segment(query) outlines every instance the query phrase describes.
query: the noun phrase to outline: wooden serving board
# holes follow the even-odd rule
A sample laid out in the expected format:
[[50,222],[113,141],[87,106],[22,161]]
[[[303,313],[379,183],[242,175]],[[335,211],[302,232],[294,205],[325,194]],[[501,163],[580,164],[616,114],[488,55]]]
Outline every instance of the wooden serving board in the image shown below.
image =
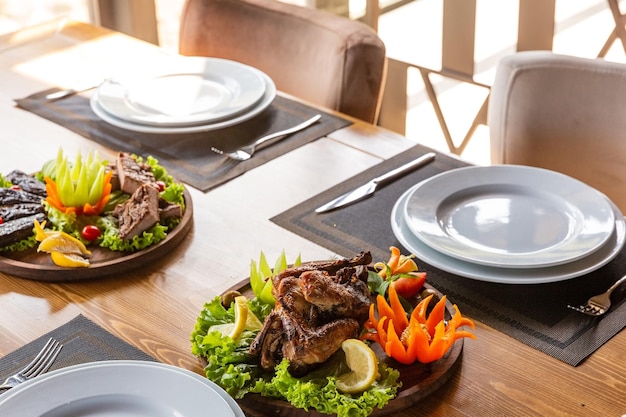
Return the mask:
[[[399,370],[402,386],[398,391],[397,396],[381,409],[375,409],[370,416],[376,417],[392,414],[408,407],[426,397],[445,384],[452,376],[460,363],[460,359],[463,348],[463,338],[455,342],[453,346],[442,359],[430,364],[417,363],[410,365],[403,365],[386,355],[378,344],[371,344],[372,348],[376,353],[380,361],[395,369]],[[327,417],[328,415],[312,410],[307,411],[293,406],[286,401],[264,397],[258,394],[249,394],[237,401],[246,414],[255,417]],[[236,290],[250,298],[254,296],[249,284],[249,278],[232,287],[232,290]],[[446,307],[449,314],[454,315],[453,304],[448,300]],[[435,291],[440,298],[441,293],[426,283],[425,287]]]
[[59,267],[53,263],[49,254],[45,253],[38,253],[36,247],[18,252],[0,252],[0,271],[15,276],[32,280],[52,282],[64,282],[84,280],[99,278],[116,274],[122,274],[148,265],[165,256],[182,241],[193,225],[193,206],[190,194],[185,187],[184,191],[185,209],[182,220],[173,230],[168,233],[165,239],[154,245],[136,252],[130,253],[114,251],[98,247],[88,247],[92,252],[90,259],[90,266],[85,268],[73,268]]

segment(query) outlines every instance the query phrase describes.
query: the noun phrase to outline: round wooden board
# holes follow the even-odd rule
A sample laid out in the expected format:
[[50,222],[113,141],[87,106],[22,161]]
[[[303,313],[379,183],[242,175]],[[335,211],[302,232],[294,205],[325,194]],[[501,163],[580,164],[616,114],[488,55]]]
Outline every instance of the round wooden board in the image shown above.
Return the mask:
[[55,282],[63,282],[85,280],[105,277],[117,274],[122,274],[152,263],[165,256],[182,241],[193,225],[193,207],[191,197],[187,189],[184,189],[185,209],[182,220],[161,242],[139,251],[131,253],[112,251],[101,247],[89,248],[92,252],[90,259],[90,266],[85,268],[66,268],[57,266],[53,263],[49,254],[37,252],[36,247],[21,252],[0,252],[0,271],[17,277],[40,281]]
[[[372,348],[376,353],[380,361],[399,371],[402,386],[398,391],[397,396],[381,409],[375,409],[370,416],[382,416],[392,414],[408,407],[426,397],[445,384],[452,376],[460,363],[461,354],[463,349],[463,339],[459,339],[442,359],[430,364],[417,363],[410,365],[402,365],[386,355],[377,343],[371,344]],[[286,401],[264,397],[258,394],[247,394],[237,401],[246,414],[255,417],[265,417],[269,416],[282,417],[324,417],[329,415],[312,410],[307,411],[293,406]],[[252,298],[254,295],[249,285],[249,278],[230,288]],[[453,304],[448,300],[446,307],[449,314],[454,315]],[[435,291],[440,298],[441,293],[426,283],[426,287]]]

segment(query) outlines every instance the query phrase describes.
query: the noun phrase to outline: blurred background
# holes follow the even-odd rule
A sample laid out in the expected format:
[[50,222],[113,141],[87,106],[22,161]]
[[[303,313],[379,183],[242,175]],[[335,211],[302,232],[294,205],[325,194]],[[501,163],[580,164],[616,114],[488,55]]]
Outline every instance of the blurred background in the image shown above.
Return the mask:
[[[441,67],[442,0],[386,0],[379,3],[380,16],[373,24],[386,45],[390,57],[399,61],[435,69]],[[591,58],[596,57],[615,25],[606,0],[556,0],[554,52]],[[519,0],[476,0],[476,19],[474,80],[489,86],[494,76],[496,64],[501,57],[516,51]],[[94,23],[100,22],[103,17],[98,10],[98,0],[0,0],[0,35],[28,26],[63,17]],[[402,132],[407,138],[442,151],[449,150],[418,70],[409,66],[406,96],[406,124]],[[432,80],[451,135],[456,140],[462,139],[489,91],[472,84],[435,76]],[[148,15],[148,19],[157,20],[153,42],[172,52],[177,52],[178,32],[178,19],[185,0],[154,0],[153,18]],[[366,0],[284,0],[304,6],[321,8],[354,19],[367,20]],[[489,164],[489,143],[487,127],[481,124],[460,156],[477,164]],[[624,50],[620,42],[616,42],[605,58],[626,63]],[[130,4],[141,4],[142,0],[100,0],[101,3],[126,8]]]

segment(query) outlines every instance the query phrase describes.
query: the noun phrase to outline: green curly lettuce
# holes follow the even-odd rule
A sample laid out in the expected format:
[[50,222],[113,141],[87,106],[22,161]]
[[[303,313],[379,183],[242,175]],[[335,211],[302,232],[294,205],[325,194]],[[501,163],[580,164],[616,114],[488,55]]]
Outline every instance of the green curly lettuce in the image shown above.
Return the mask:
[[12,186],[13,185],[10,181],[6,180],[2,174],[0,174],[0,188],[8,188]]
[[29,237],[29,238],[21,240],[12,244],[8,245],[4,247],[0,247],[0,252],[17,252],[21,251],[35,247],[38,243],[35,238],[35,234]]
[[[244,331],[241,337],[234,340],[215,331],[208,333],[209,328],[214,325],[234,322],[234,307],[224,308],[219,297],[215,297],[212,301],[204,305],[191,335],[192,353],[206,360],[205,375],[211,380],[219,385],[235,398],[241,398],[248,393],[255,393],[284,400],[299,408],[307,410],[314,409],[322,413],[335,414],[339,417],[364,417],[369,415],[375,407],[382,408],[395,396],[400,385],[398,371],[383,364],[379,364],[379,372],[382,377],[362,393],[357,395],[346,395],[337,390],[337,376],[347,371],[343,355],[343,351],[339,351],[320,368],[300,378],[293,377],[288,371],[289,363],[285,358],[275,369],[274,373],[265,372],[261,367],[257,358],[248,354],[248,350],[258,331]],[[262,321],[269,311],[266,304],[254,298],[249,301],[249,307]]]

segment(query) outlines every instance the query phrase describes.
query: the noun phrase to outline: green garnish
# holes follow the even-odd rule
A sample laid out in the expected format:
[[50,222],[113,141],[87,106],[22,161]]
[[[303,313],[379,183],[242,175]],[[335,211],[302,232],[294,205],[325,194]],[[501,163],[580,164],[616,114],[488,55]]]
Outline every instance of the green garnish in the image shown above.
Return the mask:
[[[277,259],[274,268],[271,269],[263,252],[260,253],[260,257],[258,265],[255,260],[251,260],[250,267],[250,281],[251,287],[256,297],[262,302],[273,306],[275,304],[275,300],[272,294],[272,281],[271,277],[278,274],[286,269],[288,266],[285,253],[283,250],[281,254]],[[295,268],[301,264],[301,259],[299,255],[293,265]]]

